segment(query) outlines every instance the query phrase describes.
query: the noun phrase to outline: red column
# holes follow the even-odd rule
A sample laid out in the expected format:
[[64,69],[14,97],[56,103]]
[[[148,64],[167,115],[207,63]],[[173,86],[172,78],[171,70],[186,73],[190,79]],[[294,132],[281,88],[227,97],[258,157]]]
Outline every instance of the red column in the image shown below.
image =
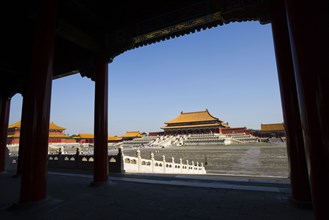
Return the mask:
[[310,180],[312,198],[316,219],[329,219],[328,201],[329,195],[329,97],[329,92],[328,88],[329,82],[329,69],[328,60],[329,54],[328,28],[329,24],[328,13],[328,1],[317,0],[312,2],[295,0],[290,0],[286,2],[286,8],[290,41],[292,50],[298,98],[305,148],[308,169]]
[[27,117],[22,126],[26,135],[24,139],[24,152],[22,160],[21,188],[20,203],[26,203],[40,201],[47,198],[47,178],[48,148],[49,125],[51,96],[52,70],[54,57],[55,39],[55,32],[57,12],[57,0],[50,0],[48,1],[39,1],[36,22],[36,26],[34,38],[33,52],[29,78],[24,99],[26,106],[25,113]]
[[100,184],[108,182],[108,173],[109,175],[108,166],[108,63],[106,60],[104,55],[98,55],[96,59],[95,74],[95,95],[94,130],[94,184]]
[[272,0],[272,16],[271,18],[272,28],[276,57],[281,95],[281,99],[286,133],[287,141],[287,149],[290,171],[290,178],[293,198],[298,201],[305,202],[311,202],[311,198],[307,167],[305,155],[304,145],[298,103],[296,86],[290,45],[285,10],[284,0]]
[[0,101],[1,108],[0,109],[0,172],[5,171],[5,158],[6,154],[7,136],[8,128],[10,109],[10,103],[11,99],[7,96],[6,95],[2,95]]

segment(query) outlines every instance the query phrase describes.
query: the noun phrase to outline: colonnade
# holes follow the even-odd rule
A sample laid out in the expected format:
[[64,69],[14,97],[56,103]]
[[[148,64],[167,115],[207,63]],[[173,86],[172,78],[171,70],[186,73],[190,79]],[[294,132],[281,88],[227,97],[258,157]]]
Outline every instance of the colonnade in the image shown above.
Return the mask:
[[[273,0],[271,7],[271,18],[283,112],[286,128],[292,192],[292,197],[297,201],[312,203],[317,219],[329,219],[326,205],[329,197],[329,126],[328,87],[329,83],[328,56],[328,1],[318,1],[310,2],[294,0]],[[20,203],[29,203],[43,200],[47,198],[47,157],[52,79],[56,33],[57,0],[40,1],[40,13],[35,31],[31,69],[25,71],[29,72],[28,82],[22,93],[23,97],[22,122],[19,153],[19,161],[17,173],[21,178]],[[95,55],[94,73],[95,77],[95,110],[94,125],[95,143],[94,178],[93,183],[97,185],[106,183],[108,178],[107,140],[108,134],[108,64],[104,51],[97,51]],[[1,94],[0,131],[0,172],[5,170],[4,161],[11,94]]]

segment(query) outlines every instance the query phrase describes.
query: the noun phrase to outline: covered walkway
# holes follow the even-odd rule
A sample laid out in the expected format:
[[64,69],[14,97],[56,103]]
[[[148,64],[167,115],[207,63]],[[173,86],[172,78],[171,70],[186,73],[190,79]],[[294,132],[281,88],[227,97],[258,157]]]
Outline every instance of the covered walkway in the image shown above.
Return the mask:
[[[226,0],[158,1],[156,5],[147,1],[133,1],[128,4],[124,1],[104,1],[100,2],[83,0],[65,1],[52,0],[44,1],[35,0],[19,2],[6,0],[6,11],[13,12],[5,15],[3,42],[1,49],[0,114],[0,172],[5,171],[5,154],[11,97],[19,92],[23,96],[19,153],[17,172],[22,180],[6,178],[1,183],[0,199],[6,199],[1,203],[6,204],[14,200],[26,205],[44,201],[49,193],[59,203],[55,206],[37,208],[32,212],[12,212],[4,211],[1,216],[6,216],[10,219],[41,216],[52,218],[87,218],[98,216],[112,216],[131,218],[204,218],[235,218],[264,219],[264,215],[269,215],[276,219],[304,219],[307,215],[298,211],[290,206],[287,198],[281,199],[282,193],[274,194],[267,199],[251,199],[256,192],[231,189],[216,189],[208,192],[209,188],[183,188],[179,186],[155,185],[120,182],[108,178],[108,65],[119,55],[129,50],[214,27],[228,24],[232,22],[257,21],[263,24],[271,23],[285,127],[287,135],[287,149],[290,171],[291,195],[297,201],[312,202],[314,210],[314,217],[318,220],[329,219],[328,205],[329,191],[329,129],[328,56],[328,1],[318,0],[313,2],[293,0],[264,0],[230,1]],[[52,80],[76,73],[86,76],[95,82],[94,127],[94,165],[92,182],[96,185],[109,183],[112,187],[96,188],[86,188],[86,182],[91,182],[90,177],[77,181],[78,177],[63,177],[48,175],[47,169]],[[226,209],[225,204],[233,205]],[[277,210],[283,210],[282,214]]]

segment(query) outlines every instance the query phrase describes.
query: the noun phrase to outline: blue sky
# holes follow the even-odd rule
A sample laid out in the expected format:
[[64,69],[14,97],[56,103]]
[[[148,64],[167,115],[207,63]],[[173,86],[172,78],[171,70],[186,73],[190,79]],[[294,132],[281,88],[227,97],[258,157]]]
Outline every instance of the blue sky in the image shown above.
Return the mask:
[[[240,23],[233,23],[131,50],[119,55],[109,66],[109,135],[122,135],[127,131],[139,131],[143,132],[160,131],[165,122],[178,116],[181,111],[185,112],[202,111],[206,109],[214,116],[228,123],[232,127],[245,127],[253,129],[260,129],[260,123],[281,123],[283,119],[271,28],[271,24],[261,25],[257,22],[244,22]],[[54,80],[52,87],[51,121],[65,128],[67,134],[93,133],[94,107],[94,81],[76,74],[72,76]],[[10,124],[20,120],[22,99],[19,94],[12,97],[10,117]]]

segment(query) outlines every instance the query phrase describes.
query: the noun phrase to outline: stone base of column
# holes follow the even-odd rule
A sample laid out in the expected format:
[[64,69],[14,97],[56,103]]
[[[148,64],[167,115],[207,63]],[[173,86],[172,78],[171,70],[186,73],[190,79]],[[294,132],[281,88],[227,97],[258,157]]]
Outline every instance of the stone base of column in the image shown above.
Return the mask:
[[289,199],[290,203],[298,207],[298,208],[305,209],[313,209],[312,201],[305,201],[297,200],[292,197],[289,197]]
[[109,185],[110,181],[98,182],[96,182],[92,181],[89,186],[92,187],[98,187],[105,186]]

